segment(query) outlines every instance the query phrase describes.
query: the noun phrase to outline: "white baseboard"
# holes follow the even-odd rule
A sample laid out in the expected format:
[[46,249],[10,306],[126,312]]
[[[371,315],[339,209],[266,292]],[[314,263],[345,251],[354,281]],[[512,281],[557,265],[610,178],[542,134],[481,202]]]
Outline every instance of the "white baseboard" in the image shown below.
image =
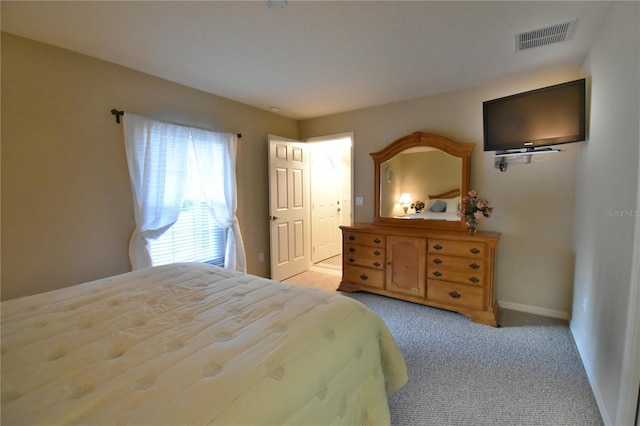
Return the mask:
[[523,312],[549,317],[556,318],[569,321],[571,315],[567,312],[560,311],[543,308],[535,306],[526,305],[503,301],[498,301],[500,307],[507,309]]

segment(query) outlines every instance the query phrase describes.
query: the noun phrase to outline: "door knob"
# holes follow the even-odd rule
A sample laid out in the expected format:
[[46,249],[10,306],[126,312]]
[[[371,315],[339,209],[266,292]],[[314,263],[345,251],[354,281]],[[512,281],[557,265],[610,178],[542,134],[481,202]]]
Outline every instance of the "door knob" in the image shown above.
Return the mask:
[[274,221],[278,219],[278,217],[276,216],[269,216],[269,219],[272,221]]

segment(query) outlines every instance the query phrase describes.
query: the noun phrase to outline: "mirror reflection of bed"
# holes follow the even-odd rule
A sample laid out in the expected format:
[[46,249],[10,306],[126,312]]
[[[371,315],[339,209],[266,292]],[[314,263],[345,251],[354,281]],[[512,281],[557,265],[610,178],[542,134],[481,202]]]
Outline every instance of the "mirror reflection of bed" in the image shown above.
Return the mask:
[[420,219],[433,220],[456,221],[460,221],[460,218],[457,213],[460,208],[460,190],[456,188],[440,194],[432,194],[427,196],[424,209],[418,212],[416,209],[410,210],[402,217],[406,219]]
[[[455,198],[459,197],[462,172],[462,160],[439,149],[432,147],[413,147],[403,151],[381,164],[380,183],[380,217],[396,217],[394,218],[460,221],[453,209]],[[405,215],[403,207],[409,207],[400,201],[402,194],[408,194],[411,200],[410,204],[420,201],[425,204],[425,208],[419,213],[410,207]],[[451,203],[443,206],[439,203],[434,207],[437,200],[447,200]]]

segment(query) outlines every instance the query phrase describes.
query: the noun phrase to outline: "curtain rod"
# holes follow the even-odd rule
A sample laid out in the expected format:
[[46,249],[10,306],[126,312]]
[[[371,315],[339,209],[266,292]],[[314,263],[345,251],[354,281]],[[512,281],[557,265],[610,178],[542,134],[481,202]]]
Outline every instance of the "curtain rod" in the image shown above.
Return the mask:
[[[116,110],[115,108],[111,110],[111,114],[115,116],[116,120],[116,123],[120,124],[120,117],[124,115],[124,111],[118,110]],[[241,133],[237,133],[237,137],[240,138],[242,138],[242,134]]]

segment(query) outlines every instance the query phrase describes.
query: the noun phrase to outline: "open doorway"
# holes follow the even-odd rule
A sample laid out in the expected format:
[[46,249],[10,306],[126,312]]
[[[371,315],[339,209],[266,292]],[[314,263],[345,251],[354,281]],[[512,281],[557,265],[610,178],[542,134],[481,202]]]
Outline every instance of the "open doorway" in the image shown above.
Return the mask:
[[352,225],[353,166],[352,162],[353,144],[353,133],[348,133],[307,140],[305,145],[309,146],[310,160],[310,212],[311,232],[310,239],[311,261],[307,270],[283,281],[287,283],[331,291],[337,290],[342,277],[342,237],[339,225]]
[[352,221],[352,156],[353,138],[352,134],[340,134],[307,141],[311,149],[311,258],[313,266],[342,270],[342,234],[340,230],[340,225],[350,225]]
[[342,270],[342,242],[340,226],[352,224],[352,157],[353,135],[349,133],[318,138],[307,141],[311,149],[311,222],[312,266],[337,271]]
[[[353,182],[352,173],[353,133],[348,133],[311,139],[304,142],[291,140],[269,134],[270,215],[271,263],[271,279],[294,283],[306,273],[317,272],[333,275],[339,284],[341,276],[342,262],[341,258],[342,242],[340,226],[352,224],[352,204]],[[335,289],[337,285],[328,284]]]

